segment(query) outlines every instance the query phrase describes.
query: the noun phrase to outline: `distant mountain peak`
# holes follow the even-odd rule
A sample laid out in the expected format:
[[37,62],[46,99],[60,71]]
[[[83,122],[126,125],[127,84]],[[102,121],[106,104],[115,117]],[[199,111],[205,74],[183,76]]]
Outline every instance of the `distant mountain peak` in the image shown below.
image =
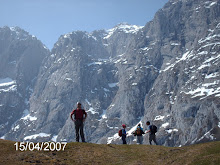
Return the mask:
[[15,39],[21,40],[25,40],[33,38],[31,39],[37,39],[36,36],[28,34],[30,33],[26,31],[21,28],[16,26],[10,26],[12,27],[7,26],[3,26],[5,27],[0,28],[0,32],[6,32],[11,35],[15,37],[17,38]]

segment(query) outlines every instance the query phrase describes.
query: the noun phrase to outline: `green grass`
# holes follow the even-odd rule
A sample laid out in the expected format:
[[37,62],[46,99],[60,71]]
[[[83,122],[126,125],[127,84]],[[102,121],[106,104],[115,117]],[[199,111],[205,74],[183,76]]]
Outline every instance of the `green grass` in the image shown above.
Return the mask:
[[180,165],[186,164],[193,165],[216,165],[220,164],[220,142],[215,142],[193,145],[179,148],[175,147],[154,146],[146,145],[103,145],[87,143],[68,143],[64,151],[15,151],[14,142],[5,140],[0,140],[0,165],[5,165],[9,164],[14,165],[38,164],[59,165],[86,164],[90,164],[94,165],[98,164],[103,165],[119,165],[123,164],[130,165]]

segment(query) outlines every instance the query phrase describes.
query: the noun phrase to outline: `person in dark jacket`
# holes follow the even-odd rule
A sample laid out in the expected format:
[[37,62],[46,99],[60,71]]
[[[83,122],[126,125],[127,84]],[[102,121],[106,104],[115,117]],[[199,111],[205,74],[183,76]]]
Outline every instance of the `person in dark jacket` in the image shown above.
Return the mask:
[[124,124],[121,126],[123,127],[122,132],[122,138],[123,144],[127,144],[126,139],[127,134],[125,128],[126,130],[126,125]]
[[152,127],[154,126],[149,124],[151,123],[148,121],[147,120],[146,124],[148,127],[148,131],[145,133],[149,133],[149,142],[151,146],[152,144],[152,139],[157,146],[158,144],[156,140],[156,138],[155,131],[154,133]]
[[[75,123],[75,129],[76,137],[76,141],[79,142],[79,132],[80,130],[80,134],[82,142],[85,142],[85,139],[83,130],[84,122],[87,117],[87,114],[84,109],[81,108],[81,103],[77,102],[77,109],[74,109],[70,115],[71,120]],[[74,118],[73,120],[73,116],[74,114]]]

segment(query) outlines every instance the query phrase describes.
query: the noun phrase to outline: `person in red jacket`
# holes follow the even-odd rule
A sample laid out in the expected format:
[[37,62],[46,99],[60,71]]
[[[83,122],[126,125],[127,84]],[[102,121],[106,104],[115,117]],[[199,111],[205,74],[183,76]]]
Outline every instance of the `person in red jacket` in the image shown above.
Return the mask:
[[[80,130],[80,134],[82,142],[85,142],[85,139],[83,130],[84,122],[87,117],[87,114],[84,109],[81,108],[81,103],[79,102],[77,102],[77,109],[74,109],[70,115],[71,120],[75,123],[75,129],[76,137],[76,141],[79,142],[79,132]],[[74,114],[74,118],[73,120],[73,116]]]

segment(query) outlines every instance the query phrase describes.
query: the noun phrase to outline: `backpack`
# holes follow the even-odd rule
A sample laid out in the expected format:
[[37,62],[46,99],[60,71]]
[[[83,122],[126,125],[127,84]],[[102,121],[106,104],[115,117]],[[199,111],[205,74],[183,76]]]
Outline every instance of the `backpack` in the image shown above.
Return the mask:
[[139,126],[136,131],[136,135],[142,135],[141,128]]
[[122,134],[122,129],[120,129],[118,133],[118,134],[121,138]]
[[157,131],[157,127],[155,125],[151,125],[150,129],[151,133],[155,134]]

